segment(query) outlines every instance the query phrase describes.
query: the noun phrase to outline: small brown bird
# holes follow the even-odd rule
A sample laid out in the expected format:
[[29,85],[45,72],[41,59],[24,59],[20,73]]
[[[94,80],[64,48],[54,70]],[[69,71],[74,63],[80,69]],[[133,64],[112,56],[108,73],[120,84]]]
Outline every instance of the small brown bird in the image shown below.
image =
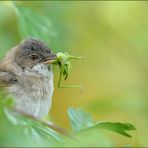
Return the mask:
[[54,88],[53,83],[53,75],[51,61],[55,59],[56,55],[52,54],[51,51],[46,44],[39,40],[34,39],[32,38],[28,38],[20,43],[20,44],[13,48],[8,52],[3,60],[0,64],[0,84],[6,86],[6,89],[10,95],[14,98],[15,102],[15,108],[33,116],[39,118],[41,118],[47,115],[51,107],[52,101],[52,96]]

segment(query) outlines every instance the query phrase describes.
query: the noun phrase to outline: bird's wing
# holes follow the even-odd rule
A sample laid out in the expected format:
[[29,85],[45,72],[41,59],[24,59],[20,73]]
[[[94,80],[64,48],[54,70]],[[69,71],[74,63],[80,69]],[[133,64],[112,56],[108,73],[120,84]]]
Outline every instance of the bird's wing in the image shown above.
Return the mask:
[[8,86],[14,83],[16,83],[17,79],[16,80],[16,75],[11,72],[7,71],[5,67],[7,66],[3,65],[3,63],[4,62],[0,61],[0,86]]
[[8,86],[17,82],[16,75],[12,73],[8,72],[4,72],[0,71],[0,85],[3,86]]
[[4,66],[2,62],[0,60],[0,72],[5,72],[6,71]]

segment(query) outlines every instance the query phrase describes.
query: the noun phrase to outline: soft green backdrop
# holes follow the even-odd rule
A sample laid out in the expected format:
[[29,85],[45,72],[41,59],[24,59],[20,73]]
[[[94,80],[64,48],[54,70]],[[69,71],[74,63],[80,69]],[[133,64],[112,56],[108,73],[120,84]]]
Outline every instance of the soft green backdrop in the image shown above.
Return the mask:
[[[53,106],[50,115],[55,122],[65,128],[69,129],[69,124],[67,116],[67,109],[69,106],[82,107],[93,114],[96,120],[101,120],[127,122],[133,123],[137,127],[137,131],[132,132],[133,138],[129,139],[115,134],[111,134],[115,141],[117,146],[124,146],[125,144],[133,146],[148,146],[147,138],[148,136],[148,130],[147,126],[148,120],[148,69],[148,44],[147,40],[148,32],[148,1],[137,1],[133,2],[123,1],[75,1],[48,1],[16,2],[17,5],[28,7],[34,11],[49,18],[54,27],[55,33],[51,39],[51,44],[50,46],[55,52],[60,51],[67,51],[72,54],[86,56],[85,60],[74,61],[70,75],[68,79],[64,84],[83,84],[83,90],[81,93],[79,89],[61,89],[57,88],[57,84],[59,71],[57,67],[54,68],[55,82],[55,91],[53,99]],[[19,32],[17,21],[16,14],[10,3],[8,2],[0,2],[0,57],[2,58],[8,50],[20,42],[21,38]]]

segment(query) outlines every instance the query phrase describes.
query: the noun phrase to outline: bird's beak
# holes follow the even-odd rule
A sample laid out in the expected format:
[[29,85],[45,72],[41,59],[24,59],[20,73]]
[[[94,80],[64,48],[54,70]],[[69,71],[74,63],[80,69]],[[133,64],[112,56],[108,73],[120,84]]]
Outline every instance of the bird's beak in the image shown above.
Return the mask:
[[51,54],[47,55],[43,61],[44,64],[52,64],[55,60],[57,56],[56,54]]

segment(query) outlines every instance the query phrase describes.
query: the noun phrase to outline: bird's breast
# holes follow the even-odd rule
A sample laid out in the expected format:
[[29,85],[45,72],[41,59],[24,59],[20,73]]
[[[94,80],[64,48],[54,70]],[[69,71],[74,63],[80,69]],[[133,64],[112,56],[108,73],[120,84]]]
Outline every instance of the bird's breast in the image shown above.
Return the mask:
[[13,96],[13,97],[15,100],[16,104],[16,108],[21,110],[34,116],[41,118],[46,115],[47,115],[52,103],[52,96],[54,88],[53,85],[53,76],[52,69],[48,70],[48,69],[46,66],[42,65],[38,65],[35,67],[30,71],[28,70],[24,71],[24,74],[22,75],[18,75],[17,77],[18,83],[13,85],[10,88],[9,86],[9,91]]

